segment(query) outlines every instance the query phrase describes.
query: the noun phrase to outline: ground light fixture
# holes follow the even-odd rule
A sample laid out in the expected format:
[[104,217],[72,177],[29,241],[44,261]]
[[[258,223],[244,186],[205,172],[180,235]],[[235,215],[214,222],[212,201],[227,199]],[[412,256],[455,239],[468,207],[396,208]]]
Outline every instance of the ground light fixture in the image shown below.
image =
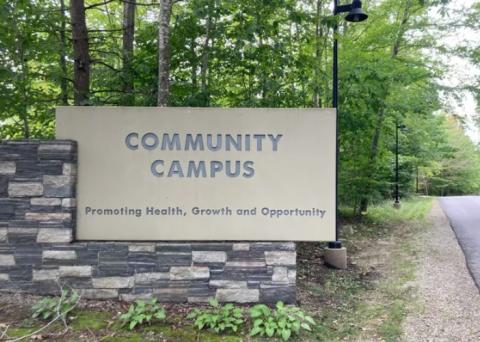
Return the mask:
[[395,175],[395,198],[394,207],[398,209],[399,207],[400,209],[399,182],[399,130],[403,132],[406,130],[406,126],[404,124],[400,124],[396,123],[396,150],[395,148],[396,154],[396,159],[395,166],[396,164]]
[[[338,186],[339,152],[339,143],[338,134],[339,120],[338,97],[338,36],[337,38],[338,31],[338,25],[336,21],[333,30],[333,95],[332,100],[333,106],[336,110],[337,114],[337,130],[336,134],[337,144],[337,165],[336,188],[337,214],[335,237],[335,241],[328,243],[329,248],[340,248],[343,247],[339,238],[338,209]],[[369,16],[362,10],[362,2],[359,0],[353,0],[352,4],[340,5],[339,0],[334,0],[334,4],[333,15],[336,15],[340,13],[348,13],[345,18],[346,21],[353,22],[360,22],[366,20]]]

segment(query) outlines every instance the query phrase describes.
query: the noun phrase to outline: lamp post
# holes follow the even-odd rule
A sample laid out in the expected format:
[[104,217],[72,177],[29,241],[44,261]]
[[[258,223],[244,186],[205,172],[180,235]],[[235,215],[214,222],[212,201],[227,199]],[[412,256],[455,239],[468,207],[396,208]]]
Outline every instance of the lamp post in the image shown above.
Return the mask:
[[395,181],[395,198],[394,207],[398,209],[399,207],[400,209],[399,192],[399,134],[399,130],[404,131],[407,127],[403,124],[398,124],[398,121],[396,124],[396,150],[395,148],[396,154],[396,160]]
[[[333,28],[333,84],[332,88],[333,92],[332,100],[333,108],[335,108],[337,113],[336,125],[337,129],[336,136],[336,144],[337,148],[336,159],[337,157],[336,164],[337,164],[336,171],[336,213],[337,217],[336,222],[335,241],[328,243],[329,248],[337,249],[342,247],[341,241],[339,239],[338,208],[338,180],[339,158],[339,139],[338,135],[339,123],[338,94],[338,40],[337,36],[338,30],[338,25],[336,22]],[[344,5],[340,5],[338,0],[334,0],[334,5],[333,14],[334,16],[340,13],[348,13],[344,19],[350,22],[360,22],[365,20],[369,17],[362,9],[362,2],[359,0],[355,0],[350,4]]]

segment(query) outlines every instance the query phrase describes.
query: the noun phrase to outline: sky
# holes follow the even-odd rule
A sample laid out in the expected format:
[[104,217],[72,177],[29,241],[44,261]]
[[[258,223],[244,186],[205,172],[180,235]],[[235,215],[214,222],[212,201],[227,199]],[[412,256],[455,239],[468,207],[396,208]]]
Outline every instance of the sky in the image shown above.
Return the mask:
[[[443,56],[436,54],[437,58],[448,67],[446,72],[440,83],[446,86],[455,86],[467,84],[472,84],[475,78],[480,78],[480,68],[464,58],[452,56]],[[444,103],[456,114],[464,118],[466,123],[467,135],[476,143],[480,143],[480,132],[478,127],[474,123],[473,118],[479,115],[476,110],[477,105],[473,95],[466,91],[461,93],[457,100],[451,96],[443,96]],[[471,30],[459,28],[447,35],[443,34],[438,41],[452,48],[460,46],[480,46],[480,34]],[[448,16],[447,20],[457,22],[461,20],[458,10],[471,7],[476,0],[452,0],[448,6]],[[437,18],[442,21],[441,14],[432,11],[432,16]]]

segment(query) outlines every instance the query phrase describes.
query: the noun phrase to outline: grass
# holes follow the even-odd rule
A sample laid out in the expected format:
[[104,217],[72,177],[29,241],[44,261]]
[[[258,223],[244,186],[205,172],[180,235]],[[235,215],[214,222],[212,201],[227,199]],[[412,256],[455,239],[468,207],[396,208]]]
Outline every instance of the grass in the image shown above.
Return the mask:
[[395,209],[390,202],[376,205],[370,208],[367,214],[358,221],[348,217],[349,233],[344,234],[349,255],[354,263],[345,271],[327,269],[321,283],[307,283],[307,290],[319,297],[323,304],[316,320],[320,323],[315,330],[316,341],[367,340],[398,341],[402,336],[402,325],[410,309],[416,307],[411,284],[415,277],[416,265],[415,256],[419,248],[415,241],[416,234],[428,224],[427,217],[433,202],[431,198],[415,198],[403,201],[400,209]]

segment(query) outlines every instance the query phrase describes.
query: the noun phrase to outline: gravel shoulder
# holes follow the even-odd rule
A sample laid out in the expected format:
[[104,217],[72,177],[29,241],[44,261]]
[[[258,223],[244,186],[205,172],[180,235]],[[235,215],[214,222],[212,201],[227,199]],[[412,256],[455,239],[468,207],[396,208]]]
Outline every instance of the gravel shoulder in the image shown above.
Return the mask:
[[431,227],[422,232],[416,242],[419,246],[418,266],[416,274],[415,286],[417,287],[416,302],[419,304],[415,311],[410,313],[404,323],[404,341],[480,341],[480,294],[466,266],[465,257],[450,226],[449,221],[436,200],[431,212]]

